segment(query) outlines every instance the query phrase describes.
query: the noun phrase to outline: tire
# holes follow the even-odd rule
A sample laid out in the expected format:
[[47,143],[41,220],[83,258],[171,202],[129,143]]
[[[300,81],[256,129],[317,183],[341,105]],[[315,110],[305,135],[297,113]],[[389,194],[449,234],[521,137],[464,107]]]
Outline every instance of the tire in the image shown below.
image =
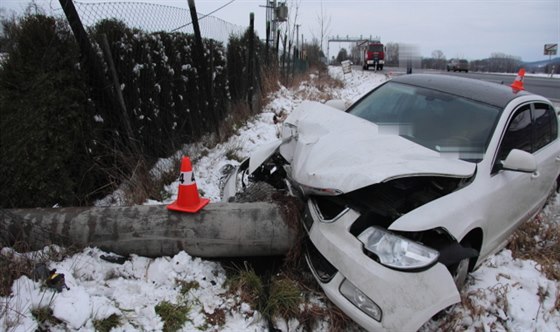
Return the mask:
[[[470,270],[471,260],[476,258],[474,257],[472,258],[465,258],[460,261],[456,264],[453,265],[450,269],[451,274],[459,292],[463,289],[466,283]],[[469,242],[465,242],[460,244],[466,248],[472,248]]]
[[469,272],[470,258],[466,258],[462,260],[456,265],[455,270],[452,274],[453,279],[456,285],[458,290],[460,291],[464,288]]

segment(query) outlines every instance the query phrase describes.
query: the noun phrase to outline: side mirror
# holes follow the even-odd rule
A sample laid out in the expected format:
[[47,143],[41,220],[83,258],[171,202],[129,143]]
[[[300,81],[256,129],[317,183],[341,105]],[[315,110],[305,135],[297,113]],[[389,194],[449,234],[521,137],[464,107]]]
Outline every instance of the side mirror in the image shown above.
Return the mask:
[[510,151],[510,152],[506,158],[503,162],[501,168],[504,170],[515,171],[519,172],[534,173],[537,169],[537,165],[535,157],[531,154],[525,151],[514,149]]
[[325,105],[338,109],[344,111],[346,110],[346,105],[344,101],[339,99],[334,99],[326,102],[325,101]]

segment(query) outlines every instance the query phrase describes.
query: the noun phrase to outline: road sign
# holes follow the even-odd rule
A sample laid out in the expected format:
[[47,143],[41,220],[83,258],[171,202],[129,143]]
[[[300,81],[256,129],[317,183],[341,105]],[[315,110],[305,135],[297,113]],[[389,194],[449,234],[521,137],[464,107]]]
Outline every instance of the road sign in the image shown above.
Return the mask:
[[344,74],[351,73],[351,61],[347,60],[345,60],[341,62],[342,68]]
[[545,44],[544,47],[544,55],[555,55],[557,54],[558,44]]

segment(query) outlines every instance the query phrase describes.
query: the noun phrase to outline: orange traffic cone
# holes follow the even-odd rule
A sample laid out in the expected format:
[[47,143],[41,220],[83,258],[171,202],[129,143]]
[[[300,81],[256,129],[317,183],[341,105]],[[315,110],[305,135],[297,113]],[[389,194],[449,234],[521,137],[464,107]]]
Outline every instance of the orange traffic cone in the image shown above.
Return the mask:
[[523,68],[521,68],[518,73],[516,78],[512,84],[510,85],[513,89],[518,90],[524,90],[523,83],[523,81],[525,73],[525,69]]
[[170,210],[193,213],[197,212],[209,203],[209,199],[204,198],[200,198],[192,169],[192,165],[190,160],[187,156],[182,158],[179,182],[178,196],[176,201],[166,207]]

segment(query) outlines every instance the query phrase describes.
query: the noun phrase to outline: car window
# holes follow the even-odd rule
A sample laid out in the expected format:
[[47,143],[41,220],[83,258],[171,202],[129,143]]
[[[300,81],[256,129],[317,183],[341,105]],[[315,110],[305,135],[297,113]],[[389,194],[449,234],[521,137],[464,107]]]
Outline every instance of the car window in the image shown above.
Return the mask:
[[508,126],[503,138],[498,155],[497,161],[503,161],[512,149],[518,149],[532,153],[532,128],[531,109],[530,105],[526,105],[516,111]]
[[454,95],[435,90],[393,82],[389,82],[377,89],[355,104],[347,112],[379,125],[381,133],[387,127],[398,129],[393,131],[403,137],[433,150],[443,153],[459,153],[459,158],[470,161],[480,161],[485,152],[494,129],[500,112],[498,108]]
[[541,148],[548,144],[552,141],[557,137],[558,124],[556,118],[555,113],[551,106],[543,103],[535,103],[533,112],[534,130],[534,144],[533,151],[537,151]]

